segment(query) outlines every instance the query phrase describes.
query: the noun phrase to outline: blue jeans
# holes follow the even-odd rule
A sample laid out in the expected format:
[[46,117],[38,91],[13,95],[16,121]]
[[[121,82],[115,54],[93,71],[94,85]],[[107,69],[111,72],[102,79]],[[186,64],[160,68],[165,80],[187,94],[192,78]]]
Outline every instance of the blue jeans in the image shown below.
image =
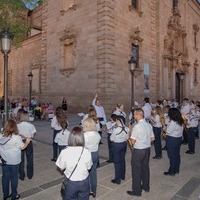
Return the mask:
[[122,178],[123,181],[125,179],[126,167],[125,156],[127,148],[127,142],[123,142],[121,143],[112,143],[113,153],[114,162],[115,174],[115,178],[114,178],[117,183],[120,183]]
[[167,153],[169,158],[170,164],[170,166],[168,171],[170,174],[174,174],[179,173],[180,169],[180,161],[181,163],[180,156],[180,149],[182,138],[182,137],[177,138],[169,136],[167,136],[166,139]]
[[195,136],[197,128],[195,127],[191,127],[193,128],[189,128],[187,129],[188,137],[188,143],[189,151],[194,152],[195,152]]
[[155,138],[154,144],[155,152],[155,156],[162,156],[162,152],[161,137],[161,128],[155,127],[153,127],[153,130]]
[[19,166],[19,177],[22,179],[26,178],[25,177],[24,162],[25,164],[25,156],[26,154],[27,168],[27,176],[30,180],[33,176],[33,146],[32,142],[30,142],[27,147],[27,148],[21,151],[21,162]]
[[89,178],[86,179],[82,181],[74,181],[68,180],[65,192],[65,196],[64,200],[89,200],[90,187],[89,184]]
[[10,193],[9,194],[10,182],[11,184],[11,195],[12,193],[11,199],[15,199],[15,198],[18,194],[17,190],[18,184],[18,178],[19,164],[15,165],[9,165],[5,164],[7,165],[2,166],[2,174],[3,174],[2,178],[2,182],[3,194],[4,198],[6,198],[8,197]]
[[90,171],[89,175],[89,179],[90,183],[91,191],[92,192],[96,194],[97,184],[97,171],[96,171],[98,160],[99,162],[99,158],[98,151],[96,152],[91,152],[93,165]]
[[112,141],[111,143],[110,138],[111,134],[109,132],[107,135],[108,148],[109,152],[109,159],[112,163],[113,161],[113,156],[112,145]]
[[59,155],[61,151],[66,148],[66,145],[58,145],[59,153]]
[[58,133],[62,130],[55,130],[54,128],[53,137],[53,159],[57,159],[58,155],[58,150],[59,152],[58,145],[58,144],[54,142],[55,136],[56,138],[57,133]]

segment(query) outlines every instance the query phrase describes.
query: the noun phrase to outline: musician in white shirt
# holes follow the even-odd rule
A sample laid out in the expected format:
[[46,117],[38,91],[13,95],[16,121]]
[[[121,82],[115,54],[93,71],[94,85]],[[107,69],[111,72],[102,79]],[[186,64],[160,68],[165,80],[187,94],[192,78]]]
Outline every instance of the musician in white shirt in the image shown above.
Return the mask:
[[147,193],[150,189],[150,175],[149,162],[150,152],[151,142],[154,141],[154,136],[153,132],[152,127],[144,118],[144,111],[140,108],[134,110],[134,117],[137,122],[137,123],[133,128],[131,134],[131,140],[134,147],[132,154],[131,164],[132,170],[132,191],[127,191],[128,194],[132,196],[141,196],[142,190],[142,189],[146,191]]
[[115,177],[111,182],[116,184],[120,184],[121,182],[121,180],[125,180],[126,169],[125,156],[127,148],[127,140],[129,132],[129,128],[124,125],[123,117],[122,119],[121,116],[117,116],[116,119],[116,125],[113,129],[110,139],[112,143],[113,156],[115,169]]
[[145,97],[144,100],[145,103],[143,107],[142,108],[143,112],[144,110],[144,118],[147,120],[149,120],[151,116],[152,109],[150,103],[148,102],[150,102],[148,97]]
[[168,115],[170,119],[170,121],[167,127],[166,132],[166,139],[167,153],[169,158],[170,164],[168,171],[164,172],[164,176],[165,175],[175,176],[175,174],[178,174],[180,170],[180,148],[182,139],[183,131],[183,123],[184,123],[183,119],[179,110],[175,108],[170,108],[169,111]]
[[[24,180],[25,176],[24,163],[25,165],[25,158],[26,156],[27,166],[27,175],[28,179],[32,179],[34,171],[33,153],[33,145],[31,140],[26,149],[24,149],[21,153],[21,162],[19,168],[19,178],[22,180]],[[19,134],[25,142],[26,138],[29,138],[33,139],[36,133],[36,130],[34,125],[29,122],[29,115],[27,111],[23,111],[20,116],[20,121],[17,125],[19,133]]]
[[[68,178],[67,185],[65,193],[65,197],[64,200],[76,199],[83,200],[89,200],[90,187],[89,184],[89,170],[91,169],[92,165],[92,159],[90,150],[84,147],[85,146],[84,137],[82,130],[80,127],[74,127],[71,132],[69,136],[68,143],[68,147],[62,150],[56,162],[56,165],[62,170],[64,170],[64,175],[65,173],[66,178]],[[76,166],[77,163],[77,168]]]
[[99,163],[99,153],[98,155],[99,143],[101,138],[99,134],[96,129],[96,125],[95,121],[91,118],[89,116],[83,123],[83,128],[85,143],[85,147],[89,149],[91,152],[93,165],[90,171],[89,176],[91,193],[89,194],[91,195],[95,198],[96,197],[97,183],[97,170],[96,172],[98,161]]

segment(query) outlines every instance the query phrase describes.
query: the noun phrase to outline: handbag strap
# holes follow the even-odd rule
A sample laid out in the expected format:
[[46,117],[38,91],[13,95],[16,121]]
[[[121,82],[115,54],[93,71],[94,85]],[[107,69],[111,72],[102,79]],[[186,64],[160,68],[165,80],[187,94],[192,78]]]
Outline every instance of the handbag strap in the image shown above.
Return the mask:
[[74,172],[77,167],[78,164],[82,155],[84,148],[83,146],[81,154],[76,165],[73,170],[69,178],[70,179]]

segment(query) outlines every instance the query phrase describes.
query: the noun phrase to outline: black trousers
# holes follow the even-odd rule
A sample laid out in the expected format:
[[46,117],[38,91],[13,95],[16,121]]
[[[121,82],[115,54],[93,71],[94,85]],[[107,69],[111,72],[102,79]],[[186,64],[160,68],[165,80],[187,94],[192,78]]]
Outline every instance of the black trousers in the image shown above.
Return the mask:
[[150,148],[145,148],[147,149],[134,149],[132,152],[131,167],[132,165],[132,187],[133,193],[137,195],[141,195],[142,190],[142,186],[145,189],[149,189],[150,173],[149,166]]

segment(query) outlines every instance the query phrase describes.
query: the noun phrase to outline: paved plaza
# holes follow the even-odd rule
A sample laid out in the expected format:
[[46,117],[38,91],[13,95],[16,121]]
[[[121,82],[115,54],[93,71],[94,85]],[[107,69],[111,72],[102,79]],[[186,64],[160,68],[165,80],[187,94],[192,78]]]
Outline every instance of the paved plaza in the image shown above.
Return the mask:
[[[108,152],[106,134],[104,133],[102,141],[104,142],[100,147],[100,167],[97,171],[98,179],[98,186],[96,199],[101,200],[128,200],[132,199],[145,200],[196,200],[200,199],[200,140],[196,140],[196,154],[192,155],[184,154],[187,149],[187,145],[182,145],[181,150],[181,169],[180,173],[174,177],[162,175],[164,171],[168,170],[169,162],[166,151],[163,151],[163,158],[160,160],[155,160],[151,158],[154,156],[154,149],[152,146],[150,165],[150,172],[151,176],[150,181],[150,193],[143,192],[141,197],[132,197],[127,194],[126,191],[131,189],[131,168],[130,163],[131,153],[129,148],[126,155],[126,180],[119,185],[111,183],[111,181],[114,177],[114,167],[112,163],[107,163],[108,157]],[[19,180],[19,184],[18,191],[21,195],[21,199],[30,200],[61,200],[60,193],[60,188],[63,177],[56,168],[55,163],[51,161],[52,155],[52,134],[53,132],[50,127],[50,121],[37,120],[33,122],[38,132],[34,144],[34,162],[35,170],[33,179],[29,180],[26,177],[24,181]],[[74,126],[79,124],[81,119],[76,115],[69,115],[70,130]],[[2,186],[0,181],[0,198],[2,198]],[[2,172],[0,168],[0,176],[2,176]],[[93,197],[89,198],[93,200]]]

